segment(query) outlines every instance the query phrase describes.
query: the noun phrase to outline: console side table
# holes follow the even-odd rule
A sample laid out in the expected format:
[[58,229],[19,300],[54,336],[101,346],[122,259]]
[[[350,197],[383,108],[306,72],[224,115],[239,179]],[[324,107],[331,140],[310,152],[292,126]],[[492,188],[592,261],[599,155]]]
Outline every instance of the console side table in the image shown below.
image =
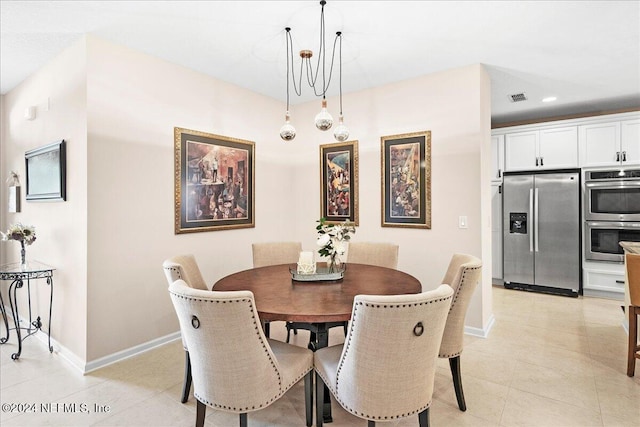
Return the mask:
[[[6,332],[6,337],[0,337],[0,344],[6,343],[9,338],[9,333],[11,329],[15,330],[18,341],[18,351],[10,356],[15,361],[20,357],[22,350],[22,341],[42,329],[42,324],[40,314],[34,321],[32,315],[31,292],[31,280],[40,279],[45,279],[50,290],[48,332],[48,343],[49,351],[53,353],[53,348],[51,345],[51,323],[53,292],[53,274],[54,268],[48,265],[35,261],[28,261],[24,266],[20,262],[5,264],[0,266],[0,281],[10,281],[8,295],[12,318],[14,323],[14,328],[9,328],[6,309],[0,291],[0,308]],[[26,282],[29,317],[28,327],[21,327],[19,321],[19,316],[17,300],[17,290],[23,288]],[[22,336],[22,330],[26,331],[26,335]]]

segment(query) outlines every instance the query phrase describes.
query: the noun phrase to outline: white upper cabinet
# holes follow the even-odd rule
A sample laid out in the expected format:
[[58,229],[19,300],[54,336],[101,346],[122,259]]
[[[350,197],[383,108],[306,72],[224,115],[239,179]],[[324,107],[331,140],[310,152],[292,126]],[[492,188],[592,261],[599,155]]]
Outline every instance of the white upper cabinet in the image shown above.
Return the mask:
[[513,133],[507,133],[505,139],[505,171],[511,171],[545,169],[578,168],[578,137],[577,126],[569,126],[571,127],[552,128]]
[[615,166],[624,166],[636,164],[640,164],[640,120],[619,121],[591,124],[580,126],[579,134],[580,140],[580,163],[582,167]]
[[492,181],[502,181],[502,175],[504,171],[504,135],[494,135],[491,140],[492,156]]
[[621,144],[622,160],[623,164],[640,164],[640,119],[636,120],[621,121]]

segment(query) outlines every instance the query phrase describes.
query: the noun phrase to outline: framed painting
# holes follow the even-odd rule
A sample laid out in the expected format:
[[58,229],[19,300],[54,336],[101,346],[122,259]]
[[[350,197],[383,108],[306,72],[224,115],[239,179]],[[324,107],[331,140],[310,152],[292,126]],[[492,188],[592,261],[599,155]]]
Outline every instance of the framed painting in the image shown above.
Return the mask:
[[42,147],[25,152],[26,180],[26,200],[34,201],[35,200],[66,200],[66,145],[64,140],[60,140]]
[[175,234],[254,227],[254,199],[254,170],[255,146],[253,142],[175,127],[174,132],[175,194]]
[[333,143],[320,146],[320,152],[321,216],[325,218],[327,223],[338,223],[348,220],[359,226],[358,203],[358,141],[348,141],[341,143]]
[[381,226],[386,227],[407,227],[431,229],[431,131],[381,137],[382,163],[382,203]]

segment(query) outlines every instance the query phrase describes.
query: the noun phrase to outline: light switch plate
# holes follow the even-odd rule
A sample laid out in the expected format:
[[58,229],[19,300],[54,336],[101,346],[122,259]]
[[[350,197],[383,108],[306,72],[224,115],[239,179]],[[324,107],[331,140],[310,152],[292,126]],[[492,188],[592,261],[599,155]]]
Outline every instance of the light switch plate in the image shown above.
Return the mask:
[[459,228],[462,229],[467,229],[468,227],[467,216],[459,216]]

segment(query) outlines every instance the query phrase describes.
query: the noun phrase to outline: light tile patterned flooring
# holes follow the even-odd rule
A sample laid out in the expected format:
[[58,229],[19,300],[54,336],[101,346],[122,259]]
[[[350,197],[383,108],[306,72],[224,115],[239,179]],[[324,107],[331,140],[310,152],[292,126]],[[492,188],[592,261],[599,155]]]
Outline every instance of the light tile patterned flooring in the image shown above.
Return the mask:
[[[439,360],[431,413],[431,426],[640,426],[640,365],[634,378],[626,377],[626,335],[621,323],[623,317],[619,302],[594,298],[571,298],[507,290],[494,286],[493,300],[496,321],[488,339],[465,336],[465,349],[461,357],[464,387],[468,409],[465,413],[458,411],[447,360]],[[9,357],[16,347],[14,341],[0,346],[0,401],[4,404],[37,404],[37,413],[8,412],[4,405],[0,418],[1,426],[193,426],[195,419],[195,401],[192,395],[186,405],[179,402],[182,381],[184,352],[177,341],[86,375],[81,375],[56,354],[50,354],[37,338],[31,337],[25,343],[21,359],[15,363]],[[249,414],[249,426],[304,426],[304,403],[302,386],[300,382],[281,399],[266,409]],[[238,426],[237,416],[208,408],[206,426]],[[350,415],[334,402],[333,407],[334,426],[365,426],[367,422]],[[284,340],[284,324],[277,322],[272,325],[272,337]],[[418,426],[416,416],[396,422],[382,424],[393,426]],[[333,328],[329,343],[336,344],[343,340],[341,328]],[[305,346],[309,333],[300,331],[294,343]],[[53,412],[41,413],[39,405],[51,403]],[[65,410],[64,404],[76,404],[76,412]],[[109,408],[109,412],[95,412],[95,405]]]

